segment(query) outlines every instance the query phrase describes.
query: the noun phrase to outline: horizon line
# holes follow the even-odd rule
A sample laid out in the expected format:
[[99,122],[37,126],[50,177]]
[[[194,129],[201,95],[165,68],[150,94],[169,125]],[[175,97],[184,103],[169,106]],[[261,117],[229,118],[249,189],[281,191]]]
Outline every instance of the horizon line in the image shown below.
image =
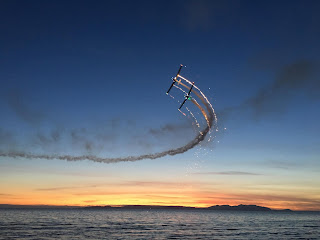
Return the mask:
[[137,204],[127,205],[58,205],[36,204],[6,204],[2,203],[4,204],[0,204],[0,209],[7,208],[17,208],[21,207],[21,208],[25,207],[34,208],[40,207],[38,208],[47,208],[45,207],[52,208],[82,208],[95,207],[99,207],[103,208],[105,207],[116,208],[137,207],[158,207],[171,208],[169,207],[176,208],[182,208],[197,209],[201,210],[202,209],[209,209],[212,207],[230,207],[249,206],[254,206],[262,208],[270,209],[272,211],[284,211],[284,210],[297,212],[301,211],[308,212],[320,212],[320,208],[319,210],[293,210],[288,208],[278,209],[261,206],[253,204],[248,204],[230,205],[226,204],[214,205],[207,207],[196,207],[192,206],[174,205],[141,205]]

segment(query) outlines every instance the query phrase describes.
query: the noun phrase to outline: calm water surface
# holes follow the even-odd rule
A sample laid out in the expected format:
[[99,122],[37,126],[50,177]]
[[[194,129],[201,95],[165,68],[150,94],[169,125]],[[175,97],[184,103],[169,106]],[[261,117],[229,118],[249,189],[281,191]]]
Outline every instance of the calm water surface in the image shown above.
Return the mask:
[[121,239],[320,239],[320,213],[312,212],[244,212],[222,211],[193,211],[187,210],[181,211],[153,210],[149,211],[143,210],[102,210],[40,209],[0,209],[0,239]]

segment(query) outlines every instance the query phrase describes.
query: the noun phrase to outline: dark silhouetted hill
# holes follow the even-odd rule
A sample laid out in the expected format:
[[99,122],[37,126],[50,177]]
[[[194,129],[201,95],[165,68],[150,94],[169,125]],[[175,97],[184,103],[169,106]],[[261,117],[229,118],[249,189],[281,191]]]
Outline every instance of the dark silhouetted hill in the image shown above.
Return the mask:
[[217,205],[206,208],[209,210],[224,210],[241,211],[272,211],[272,209],[265,207],[254,205],[243,205],[241,204],[237,206],[223,205]]
[[205,210],[203,211],[212,210],[210,211],[218,210],[223,211],[227,210],[232,211],[293,211],[289,209],[279,210],[273,210],[267,207],[260,206],[254,205],[243,205],[241,204],[237,206],[223,205],[217,205],[206,208],[187,207],[183,206],[172,206],[150,205],[135,205],[113,206],[87,206],[83,207],[75,206],[63,206],[41,205],[18,205],[4,204],[0,204],[0,209],[31,209],[29,208],[38,209],[95,209],[99,210],[106,209],[117,209],[122,210],[120,209],[135,210]]

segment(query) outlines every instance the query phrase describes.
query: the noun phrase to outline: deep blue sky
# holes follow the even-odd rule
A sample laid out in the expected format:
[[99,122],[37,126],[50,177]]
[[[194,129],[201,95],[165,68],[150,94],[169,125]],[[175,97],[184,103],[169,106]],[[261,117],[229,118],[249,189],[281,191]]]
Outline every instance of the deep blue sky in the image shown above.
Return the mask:
[[[115,156],[135,155],[160,151],[188,142],[194,135],[193,130],[188,128],[189,121],[177,111],[179,104],[164,94],[181,63],[186,65],[181,74],[194,81],[211,100],[218,115],[220,130],[215,142],[208,146],[211,151],[201,156],[212,171],[216,168],[258,172],[265,167],[277,167],[303,166],[319,170],[319,107],[320,1],[10,1],[0,2],[0,76],[1,86],[0,113],[0,150],[15,150],[32,152],[67,153],[77,155],[85,153]],[[168,124],[187,126],[173,132],[165,131],[157,135],[150,135],[150,129],[160,129]],[[166,158],[172,160],[188,159],[194,159],[196,149],[183,155]],[[175,92],[175,98],[184,97],[179,92]]]

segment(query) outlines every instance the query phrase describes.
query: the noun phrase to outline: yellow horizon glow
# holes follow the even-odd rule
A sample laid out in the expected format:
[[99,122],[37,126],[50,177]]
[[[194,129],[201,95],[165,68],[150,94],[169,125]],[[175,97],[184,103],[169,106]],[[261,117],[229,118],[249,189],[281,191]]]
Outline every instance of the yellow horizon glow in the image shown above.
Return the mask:
[[215,205],[230,205],[232,206],[241,204],[248,205],[258,205],[273,209],[310,210],[320,210],[320,207],[312,197],[308,198],[300,198],[298,192],[296,195],[288,196],[280,195],[276,196],[272,192],[262,195],[247,193],[240,193],[235,190],[231,193],[227,191],[220,190],[220,193],[200,190],[190,188],[180,189],[180,192],[174,191],[168,191],[168,189],[142,189],[139,187],[134,188],[116,187],[106,191],[101,188],[95,189],[83,189],[71,188],[52,190],[36,190],[16,189],[7,193],[2,193],[0,204],[29,205],[80,206],[105,205],[115,206],[132,205],[152,205],[175,206],[181,206],[203,208]]
[[[31,205],[79,206],[98,205],[109,205],[113,206],[126,205],[155,205],[196,207],[201,208],[216,205],[257,205],[277,209],[308,210],[320,210],[320,197],[318,189],[319,183],[313,180],[314,176],[310,175],[309,180],[303,175],[297,180],[297,174],[288,174],[284,177],[280,176],[276,178],[266,175],[228,175],[192,174],[186,175],[183,170],[179,175],[175,176],[160,172],[155,174],[138,169],[132,172],[123,170],[119,171],[118,166],[104,166],[99,169],[95,165],[84,170],[80,167],[74,170],[72,165],[65,163],[55,171],[48,169],[46,161],[43,165],[47,168],[40,170],[27,165],[23,168],[2,168],[0,187],[0,204]],[[112,167],[118,170],[117,174],[110,174]],[[70,167],[64,172],[59,169]]]

